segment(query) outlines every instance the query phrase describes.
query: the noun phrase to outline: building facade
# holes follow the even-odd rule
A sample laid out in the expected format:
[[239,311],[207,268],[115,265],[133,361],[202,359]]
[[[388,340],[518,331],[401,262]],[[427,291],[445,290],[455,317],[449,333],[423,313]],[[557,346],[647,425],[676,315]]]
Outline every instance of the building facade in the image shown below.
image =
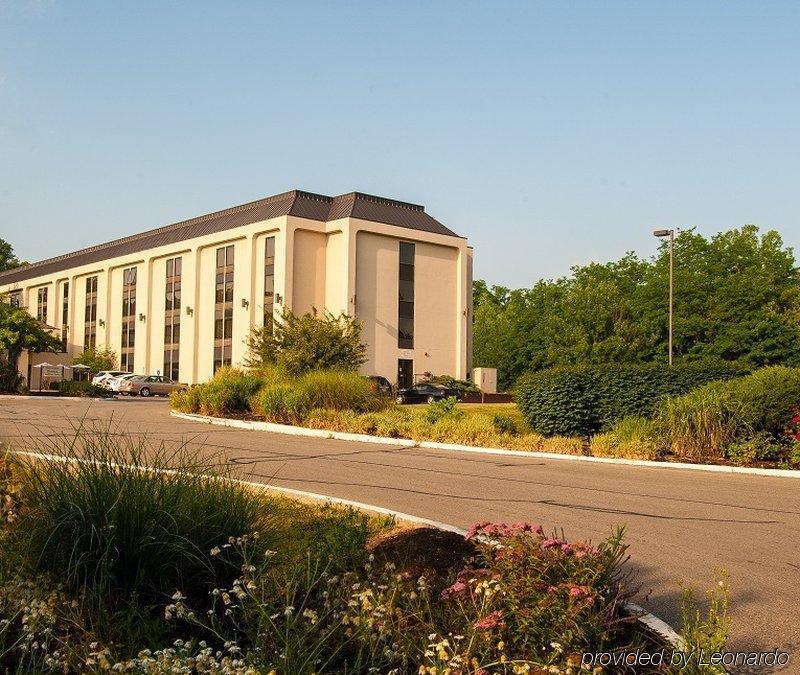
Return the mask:
[[427,214],[422,206],[355,192],[332,197],[295,190],[0,273],[0,291],[60,333],[67,358],[78,354],[88,345],[109,347],[117,353],[122,370],[147,374],[160,373],[187,383],[203,382],[223,365],[241,365],[246,355],[245,341],[252,325],[264,325],[285,309],[301,314],[313,310],[348,314],[361,320],[368,358],[361,371],[407,385],[424,373],[451,375],[465,380],[471,376],[472,252],[466,241]]

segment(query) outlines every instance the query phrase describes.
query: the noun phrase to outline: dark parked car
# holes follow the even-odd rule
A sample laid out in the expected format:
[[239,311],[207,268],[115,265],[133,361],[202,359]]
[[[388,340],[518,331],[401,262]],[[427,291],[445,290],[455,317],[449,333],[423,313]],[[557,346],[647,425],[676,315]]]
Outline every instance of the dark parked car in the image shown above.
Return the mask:
[[391,397],[393,392],[391,384],[388,379],[382,376],[369,376],[367,379],[375,392],[388,397]]
[[460,392],[456,389],[447,388],[441,385],[428,383],[420,383],[408,388],[399,390],[397,397],[397,403],[429,403],[451,397],[460,398]]

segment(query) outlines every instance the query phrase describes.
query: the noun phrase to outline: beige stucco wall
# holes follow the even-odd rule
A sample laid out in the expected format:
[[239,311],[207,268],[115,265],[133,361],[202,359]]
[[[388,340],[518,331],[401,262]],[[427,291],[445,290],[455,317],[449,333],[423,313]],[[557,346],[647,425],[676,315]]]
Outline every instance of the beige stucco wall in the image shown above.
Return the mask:
[[[230,244],[235,246],[232,349],[234,366],[243,363],[246,349],[244,342],[252,324],[261,325],[263,314],[264,242],[267,235],[276,237],[275,270],[275,292],[284,302],[275,308],[277,314],[283,306],[299,313],[314,308],[357,315],[363,322],[369,358],[362,371],[396,380],[397,358],[414,358],[416,373],[429,372],[466,377],[468,354],[469,257],[466,240],[350,218],[326,223],[284,216],[15,283],[0,286],[0,292],[23,288],[23,299],[32,315],[36,314],[37,288],[48,285],[48,324],[61,329],[62,283],[70,282],[68,356],[77,355],[83,348],[86,277],[97,274],[97,344],[121,351],[122,269],[137,266],[137,289],[135,371],[150,374],[163,369],[165,265],[166,258],[182,257],[182,289],[180,359],[180,380],[192,383],[207,380],[213,373],[214,303],[216,248]],[[401,351],[397,346],[397,319],[398,243],[402,240],[416,242],[415,349]]]

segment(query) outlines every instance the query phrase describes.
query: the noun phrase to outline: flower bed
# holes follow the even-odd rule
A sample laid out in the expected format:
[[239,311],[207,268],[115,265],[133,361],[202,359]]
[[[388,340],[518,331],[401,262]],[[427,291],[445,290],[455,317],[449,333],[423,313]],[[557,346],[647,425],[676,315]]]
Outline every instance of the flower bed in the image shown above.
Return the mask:
[[402,673],[577,672],[582,652],[641,646],[645,641],[621,610],[631,591],[625,571],[626,550],[621,531],[598,544],[571,541],[528,524],[477,523],[465,537],[440,531],[398,529],[391,520],[371,518],[350,508],[309,505],[252,492],[224,473],[208,473],[216,463],[199,464],[180,449],[147,448],[123,435],[95,433],[74,439],[53,439],[40,451],[66,451],[69,462],[0,461],[3,519],[0,528],[0,669],[41,672]]

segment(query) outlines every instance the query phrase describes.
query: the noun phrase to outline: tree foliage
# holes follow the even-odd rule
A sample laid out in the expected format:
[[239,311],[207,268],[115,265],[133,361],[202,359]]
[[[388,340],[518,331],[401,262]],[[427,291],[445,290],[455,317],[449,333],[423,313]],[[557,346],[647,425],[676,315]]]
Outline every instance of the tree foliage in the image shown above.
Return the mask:
[[[647,261],[630,252],[618,261],[575,267],[567,278],[540,281],[531,288],[512,290],[475,281],[474,365],[498,367],[500,386],[509,388],[522,373],[558,365],[660,363],[667,361],[668,317],[668,249],[665,241],[655,257]],[[691,229],[680,232],[675,239],[675,295],[674,348],[677,361],[739,361],[750,367],[777,364],[800,365],[800,278],[793,254],[776,231],[761,232],[757,226],[748,225],[707,238]]]
[[268,365],[277,365],[293,376],[315,369],[332,369],[355,370],[365,361],[366,348],[361,341],[361,323],[356,319],[345,314],[335,315],[326,311],[321,317],[314,311],[298,316],[287,310],[269,326],[253,326],[247,340],[248,355],[244,364],[250,368],[261,368]]
[[117,355],[115,351],[108,347],[88,347],[72,360],[73,364],[81,364],[89,366],[92,373],[115,369],[117,362]]
[[24,308],[12,307],[6,297],[0,297],[0,352],[6,353],[4,358],[6,369],[11,373],[15,373],[20,355],[24,351],[37,352],[61,350],[61,341],[53,336],[45,325],[29,314]]
[[27,264],[26,262],[20,261],[14,253],[12,245],[8,242],[1,238],[0,239],[0,272],[12,269]]

